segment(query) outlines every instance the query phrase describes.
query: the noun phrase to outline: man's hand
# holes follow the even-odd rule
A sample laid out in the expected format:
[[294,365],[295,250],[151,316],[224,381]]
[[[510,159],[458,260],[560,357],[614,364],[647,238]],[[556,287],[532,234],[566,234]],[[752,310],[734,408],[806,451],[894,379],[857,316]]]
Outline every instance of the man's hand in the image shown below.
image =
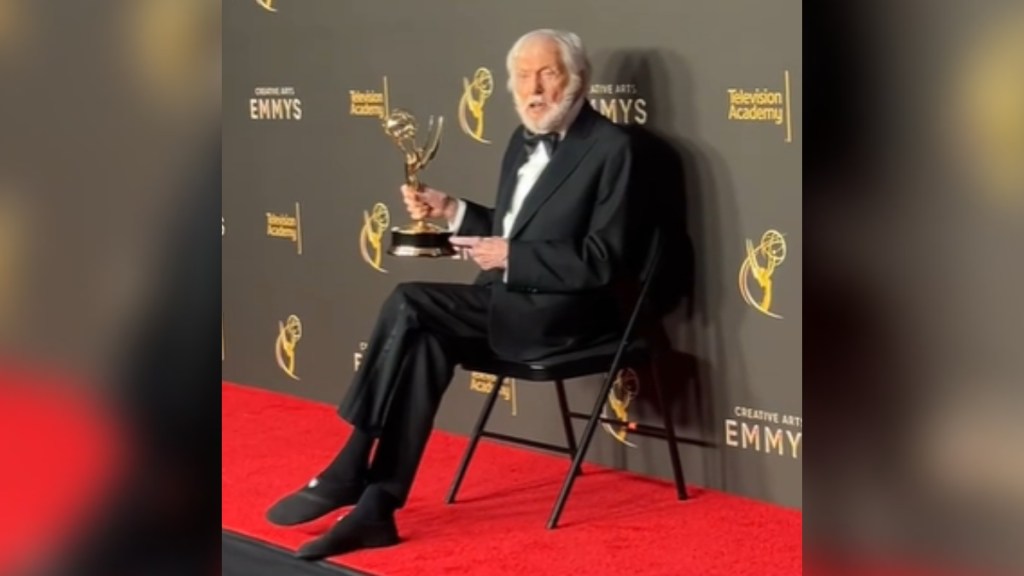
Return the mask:
[[401,190],[402,196],[411,217],[415,220],[423,220],[433,218],[442,218],[452,221],[455,217],[457,206],[457,201],[445,193],[425,186],[419,190],[408,185],[402,185]]
[[503,269],[507,267],[508,247],[508,241],[500,237],[460,237],[454,236],[449,239],[452,245],[463,248],[465,253],[484,270]]

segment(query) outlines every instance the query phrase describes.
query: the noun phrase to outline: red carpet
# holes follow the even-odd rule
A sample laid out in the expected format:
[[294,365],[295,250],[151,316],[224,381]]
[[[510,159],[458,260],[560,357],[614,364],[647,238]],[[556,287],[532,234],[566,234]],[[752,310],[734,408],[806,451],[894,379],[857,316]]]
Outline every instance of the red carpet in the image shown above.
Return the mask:
[[[801,574],[801,512],[690,486],[691,500],[679,503],[669,482],[588,466],[576,483],[558,529],[549,531],[544,528],[569,462],[564,458],[482,441],[460,492],[460,502],[446,507],[443,498],[468,440],[435,430],[408,503],[398,514],[401,545],[340,556],[331,561],[356,569],[382,575],[461,574],[511,575],[622,574],[635,575],[764,576]],[[282,495],[301,486],[331,458],[349,431],[330,406],[227,383],[223,386],[223,528],[292,549],[324,532],[337,518],[333,516],[291,529],[276,528],[263,519],[264,510]]]

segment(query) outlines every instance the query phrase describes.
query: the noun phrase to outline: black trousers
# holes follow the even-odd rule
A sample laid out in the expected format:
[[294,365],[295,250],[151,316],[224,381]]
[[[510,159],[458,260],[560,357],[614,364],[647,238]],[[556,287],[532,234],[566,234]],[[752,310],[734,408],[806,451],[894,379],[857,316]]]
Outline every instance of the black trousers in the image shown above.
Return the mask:
[[444,393],[452,380],[455,368],[465,355],[487,348],[486,324],[491,290],[488,286],[457,284],[417,282],[399,284],[384,303],[368,344],[364,360],[338,410],[339,415],[356,428],[379,439],[369,472],[369,480],[393,496],[403,505],[406,501]]

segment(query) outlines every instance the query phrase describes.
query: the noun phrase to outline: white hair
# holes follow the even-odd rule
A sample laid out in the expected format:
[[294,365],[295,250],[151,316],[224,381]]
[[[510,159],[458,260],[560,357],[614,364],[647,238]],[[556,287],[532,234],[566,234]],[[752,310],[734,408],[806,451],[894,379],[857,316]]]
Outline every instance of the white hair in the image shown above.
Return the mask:
[[589,89],[591,65],[583,44],[579,36],[572,32],[550,29],[539,29],[527,33],[520,37],[513,45],[507,54],[508,90],[514,94],[515,82],[515,61],[521,49],[532,40],[543,38],[555,41],[560,48],[561,60],[572,80],[571,84],[575,84],[584,94]]

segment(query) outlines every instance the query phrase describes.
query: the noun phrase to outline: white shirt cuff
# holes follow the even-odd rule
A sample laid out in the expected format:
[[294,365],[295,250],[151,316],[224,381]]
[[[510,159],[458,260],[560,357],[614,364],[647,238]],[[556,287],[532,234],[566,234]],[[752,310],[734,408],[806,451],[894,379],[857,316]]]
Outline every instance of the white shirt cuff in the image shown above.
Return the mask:
[[465,214],[467,206],[465,201],[461,199],[457,199],[458,204],[456,214],[453,220],[449,221],[449,232],[456,233],[461,227]]

